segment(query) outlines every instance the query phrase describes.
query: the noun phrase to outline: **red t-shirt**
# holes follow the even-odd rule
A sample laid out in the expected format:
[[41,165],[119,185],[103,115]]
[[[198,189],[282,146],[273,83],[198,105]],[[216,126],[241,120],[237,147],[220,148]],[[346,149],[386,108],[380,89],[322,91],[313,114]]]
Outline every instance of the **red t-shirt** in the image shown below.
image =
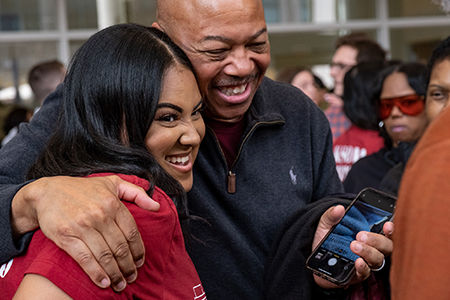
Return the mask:
[[[50,240],[45,237],[41,230],[36,230],[26,254],[15,258],[8,263],[3,265],[0,270],[0,291],[2,291],[2,299],[11,299],[21,282],[24,275],[29,273],[42,275],[51,281],[71,297],[75,299],[191,299],[199,300],[206,299],[200,280],[193,264],[186,251],[183,237],[176,208],[173,202],[163,191],[156,187],[151,199],[160,203],[160,210],[156,212],[150,212],[140,208],[133,203],[123,201],[134,217],[145,246],[146,252],[144,265],[138,269],[138,276],[135,282],[128,284],[124,291],[116,294],[111,288],[103,289],[97,287],[74,260],[65,252],[59,248]],[[118,175],[123,179],[142,187],[147,190],[149,186],[149,182],[136,176],[126,175]],[[96,174],[92,176],[105,176],[114,174]]]
[[353,164],[360,159],[378,151],[385,146],[383,138],[379,136],[379,132],[374,130],[361,129],[353,124],[348,130],[336,139],[333,146],[333,152],[336,163],[336,167],[340,180],[344,181]]

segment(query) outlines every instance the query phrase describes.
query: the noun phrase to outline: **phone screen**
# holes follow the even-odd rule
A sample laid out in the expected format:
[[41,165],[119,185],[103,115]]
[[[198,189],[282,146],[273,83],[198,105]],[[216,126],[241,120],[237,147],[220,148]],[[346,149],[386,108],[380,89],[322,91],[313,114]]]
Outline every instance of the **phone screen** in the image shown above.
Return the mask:
[[358,196],[347,210],[344,217],[330,232],[317,248],[313,252],[308,261],[308,267],[319,273],[319,275],[335,283],[340,284],[344,283],[351,277],[354,267],[354,263],[359,256],[353,253],[350,249],[350,243],[356,239],[356,234],[361,231],[368,231],[377,233],[381,232],[385,222],[392,220],[395,204],[395,198],[378,192],[372,189],[364,189]]

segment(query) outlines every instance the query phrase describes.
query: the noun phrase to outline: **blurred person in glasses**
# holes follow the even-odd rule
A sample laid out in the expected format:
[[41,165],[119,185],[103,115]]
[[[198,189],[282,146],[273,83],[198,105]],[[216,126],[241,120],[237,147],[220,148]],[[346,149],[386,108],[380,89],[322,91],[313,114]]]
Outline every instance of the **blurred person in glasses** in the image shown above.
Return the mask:
[[450,191],[449,147],[450,137],[450,112],[447,108],[450,95],[450,35],[438,45],[433,52],[428,64],[430,74],[426,98],[426,114],[430,123],[429,127],[416,147],[406,167],[399,192],[395,217],[396,227],[394,235],[395,243],[395,249],[393,253],[391,280],[393,300],[442,299],[448,299],[450,292],[450,287],[447,274],[450,267],[450,262],[445,259],[450,245],[449,219],[448,214],[450,207],[449,195]]
[[404,166],[416,143],[424,132],[428,124],[427,115],[425,111],[425,96],[427,92],[427,85],[428,69],[425,65],[420,63],[411,62],[391,66],[382,71],[374,86],[374,102],[378,112],[380,130],[380,134],[384,137],[385,147],[375,153],[361,159],[353,165],[344,182],[346,192],[356,193],[365,187],[372,187],[396,195],[398,190]]
[[354,66],[360,63],[375,61],[385,65],[386,61],[386,51],[375,41],[366,36],[364,33],[352,33],[341,37],[336,41],[335,51],[330,64],[330,74],[334,80],[334,88],[332,93],[328,93],[324,97],[330,106],[324,111],[329,120],[334,140],[347,130],[350,127],[351,123],[344,113],[343,108],[344,103],[342,99],[344,88],[344,77],[347,71]]

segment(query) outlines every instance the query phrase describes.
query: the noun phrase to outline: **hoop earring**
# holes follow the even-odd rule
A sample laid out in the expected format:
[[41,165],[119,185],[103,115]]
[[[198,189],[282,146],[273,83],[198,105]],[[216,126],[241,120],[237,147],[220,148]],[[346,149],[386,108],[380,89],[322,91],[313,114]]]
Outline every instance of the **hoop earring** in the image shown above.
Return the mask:
[[383,120],[382,122],[381,120],[378,125],[380,127],[378,128],[383,128],[384,124]]

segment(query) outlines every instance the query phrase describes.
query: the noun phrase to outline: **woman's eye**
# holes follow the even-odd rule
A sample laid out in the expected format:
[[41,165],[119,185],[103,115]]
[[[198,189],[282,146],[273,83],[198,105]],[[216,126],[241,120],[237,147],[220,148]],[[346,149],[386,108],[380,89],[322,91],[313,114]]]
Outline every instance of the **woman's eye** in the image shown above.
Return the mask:
[[380,109],[389,109],[391,106],[391,104],[385,103],[380,103]]
[[174,122],[176,120],[176,116],[171,114],[167,115],[164,115],[157,119],[160,121],[167,122]]
[[201,118],[201,113],[204,109],[204,105],[201,106],[201,107],[196,110],[192,113],[192,117],[196,118],[197,120],[200,116]]

